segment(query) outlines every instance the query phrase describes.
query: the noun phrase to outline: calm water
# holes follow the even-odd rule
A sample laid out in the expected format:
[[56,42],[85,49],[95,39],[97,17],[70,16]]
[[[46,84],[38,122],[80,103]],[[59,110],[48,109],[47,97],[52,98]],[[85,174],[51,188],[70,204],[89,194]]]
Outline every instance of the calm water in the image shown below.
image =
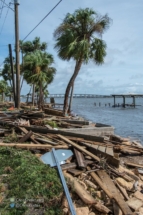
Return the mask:
[[[121,136],[126,137],[131,137],[131,139],[136,139],[141,140],[141,141],[143,145],[143,98],[136,98],[136,104],[142,106],[138,106],[135,108],[130,107],[122,108],[123,107],[112,108],[113,102],[113,98],[74,98],[72,108],[73,112],[93,122],[98,123],[96,122],[111,125],[116,128],[115,129],[115,133]],[[55,98],[55,102],[58,103],[63,103],[63,99],[61,98]],[[132,99],[127,97],[126,101],[127,105],[132,103]],[[122,103],[122,99],[117,97],[116,102],[117,104]],[[101,104],[100,108],[99,106],[99,101]],[[109,103],[111,104],[110,108],[108,104]],[[96,103],[96,106],[93,104]],[[106,108],[105,104],[107,104]]]

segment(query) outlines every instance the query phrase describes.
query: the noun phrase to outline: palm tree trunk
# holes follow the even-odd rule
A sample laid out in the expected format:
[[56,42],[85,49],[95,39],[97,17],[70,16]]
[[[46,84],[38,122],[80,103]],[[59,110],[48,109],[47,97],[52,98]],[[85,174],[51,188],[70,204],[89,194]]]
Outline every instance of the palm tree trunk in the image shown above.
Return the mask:
[[4,102],[5,98],[5,93],[3,91],[2,96],[2,102]]
[[20,93],[23,85],[24,79],[22,74],[21,76],[21,80],[20,81],[21,84],[20,89]]
[[31,86],[29,92],[27,96],[27,100],[26,103],[28,103],[30,94],[31,92],[32,87]]
[[66,115],[67,115],[68,107],[68,99],[70,91],[71,88],[74,83],[75,80],[81,67],[82,63],[82,58],[81,58],[77,61],[76,62],[75,69],[73,74],[67,86],[65,94],[64,101],[63,114]]
[[72,112],[71,111],[72,103],[73,96],[74,86],[74,82],[71,88],[70,101],[69,102],[68,113]]
[[33,84],[33,88],[32,97],[32,104],[34,107],[35,94],[35,84]]
[[40,107],[38,107],[40,111],[42,107],[42,83],[40,83],[40,87],[39,100],[39,105],[38,106]]

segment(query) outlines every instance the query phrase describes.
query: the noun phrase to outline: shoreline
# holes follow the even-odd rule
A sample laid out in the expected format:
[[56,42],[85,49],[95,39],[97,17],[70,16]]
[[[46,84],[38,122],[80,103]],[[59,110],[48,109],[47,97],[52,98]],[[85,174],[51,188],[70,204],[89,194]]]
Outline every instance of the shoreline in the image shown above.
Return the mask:
[[[50,108],[45,108],[45,111],[15,111],[11,112],[11,117],[7,117],[3,112],[0,119],[2,125],[1,128],[0,161],[3,157],[4,150],[6,152],[5,157],[8,151],[13,155],[13,162],[7,163],[9,159],[5,160],[6,166],[2,166],[0,163],[1,171],[7,171],[7,175],[4,181],[11,184],[12,180],[8,182],[9,177],[15,181],[18,168],[11,163],[16,162],[16,159],[22,159],[22,163],[19,167],[21,171],[18,178],[23,181],[23,185],[26,186],[23,180],[24,174],[23,170],[26,171],[30,168],[31,174],[34,170],[34,166],[32,167],[30,163],[24,167],[24,157],[29,159],[25,153],[31,154],[36,163],[33,165],[40,165],[39,168],[46,168],[47,165],[45,165],[41,162],[41,158],[46,152],[50,152],[52,148],[71,151],[73,155],[65,160],[65,164],[61,165],[63,174],[67,178],[69,190],[71,194],[73,203],[77,212],[83,208],[84,213],[87,209],[89,215],[89,209],[92,215],[99,214],[107,214],[114,211],[114,202],[115,201],[124,214],[132,214],[133,211],[138,212],[143,209],[140,205],[137,209],[131,202],[133,197],[141,204],[138,194],[142,189],[141,185],[143,184],[143,176],[139,171],[139,166],[143,168],[143,147],[136,142],[130,142],[128,138],[123,138],[112,133],[107,135],[98,136],[91,134],[85,134],[85,129],[93,129],[96,125],[80,117],[78,118],[69,116],[65,117],[62,116],[60,111],[52,109],[54,115],[49,114]],[[53,184],[47,189],[43,191],[47,195],[43,196],[39,196],[46,202],[47,196],[50,191],[57,183],[59,187],[59,192],[57,197],[53,197],[58,199],[57,206],[61,208],[61,212],[54,212],[58,209],[54,209],[54,204],[52,204],[52,214],[70,214],[66,197],[62,194],[63,198],[59,197],[63,191],[58,183],[60,178],[52,167],[46,170],[49,171],[49,179],[54,175],[56,182],[48,181]],[[19,187],[19,193],[15,193],[15,187],[12,187],[12,191],[17,199],[25,199],[25,193],[21,194],[22,197],[19,196],[23,187]],[[122,203],[118,202],[118,195],[124,195],[118,187],[125,189],[127,199],[122,200]],[[103,171],[110,182],[111,189],[105,188],[105,182],[102,177]],[[8,199],[5,195],[5,191],[12,192],[2,184],[3,190],[0,194],[4,195],[3,199]],[[44,175],[41,178],[39,175],[32,180],[37,181],[39,176],[40,184],[35,186],[39,186],[43,183]],[[44,215],[44,210],[40,208],[45,206],[43,203],[39,203],[37,211],[40,211]],[[14,208],[10,210],[19,212],[20,208]],[[27,189],[38,189],[32,185],[30,180],[31,187]],[[83,135],[77,131],[84,129]],[[36,215],[36,212],[30,212],[30,214]],[[73,127],[76,131],[76,133],[72,132]],[[117,193],[112,197],[112,193],[112,192]],[[35,210],[34,205],[32,203],[33,211]],[[26,205],[29,211],[28,201]],[[73,190],[69,188],[71,187],[75,186]],[[110,206],[106,203],[110,201]],[[31,199],[30,195],[26,198]],[[100,129],[102,124],[98,125]],[[6,143],[2,143],[2,139]],[[21,169],[22,165],[25,169]],[[91,206],[89,208],[89,201]],[[24,215],[26,213],[20,213]],[[112,202],[113,197],[114,201]]]

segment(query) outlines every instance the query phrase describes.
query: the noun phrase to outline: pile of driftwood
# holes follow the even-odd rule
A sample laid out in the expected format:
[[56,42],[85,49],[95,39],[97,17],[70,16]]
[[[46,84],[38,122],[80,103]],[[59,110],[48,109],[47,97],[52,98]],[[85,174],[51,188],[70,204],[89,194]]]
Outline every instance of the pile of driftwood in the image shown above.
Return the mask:
[[[70,131],[63,131],[58,128],[80,128],[90,126],[88,122],[70,117],[56,116],[51,116],[46,113],[38,111],[31,111],[29,112],[14,112],[9,115],[1,113],[0,116],[0,137],[1,135],[0,146],[5,146],[28,149],[35,153],[36,156],[40,158],[45,152],[49,151],[53,148],[58,149],[72,149],[73,155],[64,162],[61,166],[64,175],[67,181],[73,204],[76,210],[77,215],[113,214],[118,215],[143,214],[143,147],[138,141],[131,141],[127,138],[122,138],[116,135],[110,135],[102,137],[91,135],[71,133]],[[64,214],[70,214],[68,203],[66,197],[64,196],[61,201]],[[10,135],[16,135],[17,138],[15,142],[10,141]]]

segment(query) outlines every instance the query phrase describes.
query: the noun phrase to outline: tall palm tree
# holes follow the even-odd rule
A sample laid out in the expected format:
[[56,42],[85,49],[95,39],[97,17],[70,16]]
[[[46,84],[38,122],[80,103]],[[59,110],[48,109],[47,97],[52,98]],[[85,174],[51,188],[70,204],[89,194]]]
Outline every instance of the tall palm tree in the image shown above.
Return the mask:
[[106,54],[106,43],[101,39],[101,35],[105,32],[105,30],[109,28],[110,22],[111,21],[108,15],[101,16],[96,12],[91,9],[87,8],[85,9],[80,9],[76,10],[73,14],[68,13],[63,21],[59,27],[55,30],[54,35],[56,41],[55,48],[57,49],[59,57],[64,60],[68,60],[72,59],[76,60],[74,72],[67,86],[65,94],[64,103],[64,114],[67,114],[68,108],[68,97],[70,92],[71,86],[73,86],[75,80],[80,70],[82,63],[87,64],[91,58],[98,66],[104,62],[104,58]]
[[[25,41],[27,42],[20,41],[20,47],[22,55],[22,59],[21,72],[22,76],[21,74],[21,88],[22,90],[23,80],[24,80],[23,75],[24,59],[24,55],[28,54],[29,53],[35,52],[36,50],[45,51],[47,48],[47,44],[46,42],[42,42],[40,41],[40,37],[34,37],[36,38],[32,41]],[[32,100],[33,106],[34,104],[34,99],[35,89],[35,85],[33,84]]]
[[39,86],[39,106],[40,110],[43,102],[43,97],[44,89],[48,88],[47,87],[53,80],[56,70],[53,66],[52,68],[51,65],[54,61],[52,55],[45,52],[44,53],[40,51],[35,51],[35,52],[27,54],[24,58],[24,77],[27,82],[27,83],[31,83],[37,85],[35,86]]

